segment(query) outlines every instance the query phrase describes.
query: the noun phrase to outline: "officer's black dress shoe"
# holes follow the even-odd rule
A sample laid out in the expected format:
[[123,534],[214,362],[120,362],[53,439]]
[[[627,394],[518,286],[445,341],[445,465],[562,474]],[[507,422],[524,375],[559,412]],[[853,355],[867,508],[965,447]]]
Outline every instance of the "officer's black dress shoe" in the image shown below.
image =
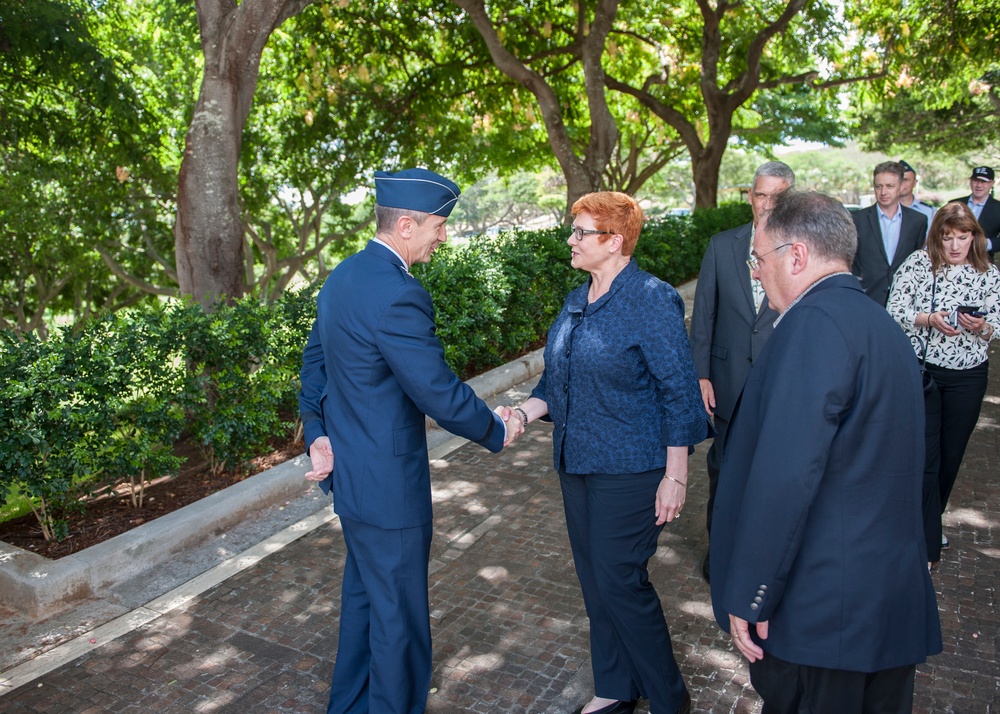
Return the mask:
[[710,558],[708,553],[706,553],[701,565],[702,576],[706,583],[710,583]]
[[[588,712],[588,714],[632,714],[637,707],[638,701],[635,700],[631,701],[619,701],[592,712]],[[573,714],[582,714],[582,710],[587,705],[585,704],[574,710]]]

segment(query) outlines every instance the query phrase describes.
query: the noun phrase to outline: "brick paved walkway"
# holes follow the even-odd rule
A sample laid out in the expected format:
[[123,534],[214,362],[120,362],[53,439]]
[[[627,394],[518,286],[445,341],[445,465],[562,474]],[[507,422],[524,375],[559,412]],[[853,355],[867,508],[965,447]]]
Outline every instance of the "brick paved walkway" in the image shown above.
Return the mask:
[[[427,711],[437,714],[464,712],[567,712],[591,695],[586,619],[571,563],[556,477],[551,467],[550,430],[536,423],[515,447],[496,457],[468,443],[433,464],[436,517],[431,567],[431,588],[434,673]],[[168,613],[1,697],[3,712],[317,712],[325,709],[339,610],[339,575],[344,559],[343,541],[335,519]],[[994,368],[988,396],[944,525],[952,544],[935,576],[945,632],[945,652],[918,669],[915,712],[1000,713],[1000,623],[997,600],[1000,536],[1000,368]],[[699,577],[699,563],[706,546],[702,515],[707,492],[703,445],[692,459],[692,482],[685,516],[664,531],[650,575],[663,600],[680,664],[698,712],[760,712],[759,699],[749,686],[745,666],[713,622],[707,585]]]

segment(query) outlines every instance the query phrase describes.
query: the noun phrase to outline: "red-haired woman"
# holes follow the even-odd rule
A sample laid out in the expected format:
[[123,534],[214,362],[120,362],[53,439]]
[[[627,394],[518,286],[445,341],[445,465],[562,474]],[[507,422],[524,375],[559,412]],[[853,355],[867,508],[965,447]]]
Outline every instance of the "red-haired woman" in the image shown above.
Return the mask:
[[673,654],[670,637],[658,595],[648,579],[647,565],[664,525],[680,514],[685,501],[688,449],[710,433],[684,325],[684,304],[672,286],[639,269],[632,254],[643,224],[643,211],[633,198],[617,191],[588,194],[574,204],[572,233],[568,239],[572,265],[591,274],[586,283],[570,293],[549,332],[545,353],[545,370],[531,397],[512,411],[524,423],[541,418],[553,421],[554,463],[559,474],[572,552],[590,623],[591,659],[597,696],[575,711],[587,714],[631,714],[640,698],[649,698],[651,714],[676,714],[690,711],[691,701]]

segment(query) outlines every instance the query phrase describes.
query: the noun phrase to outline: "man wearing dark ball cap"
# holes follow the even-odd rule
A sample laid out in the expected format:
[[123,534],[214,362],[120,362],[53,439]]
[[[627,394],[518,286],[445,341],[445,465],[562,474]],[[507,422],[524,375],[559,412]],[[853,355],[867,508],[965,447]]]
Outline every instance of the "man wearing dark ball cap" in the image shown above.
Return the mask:
[[509,426],[449,369],[436,333],[431,297],[409,270],[414,263],[427,262],[446,238],[446,222],[461,192],[452,181],[427,169],[415,168],[393,173],[376,171],[376,235],[363,250],[343,261],[329,276],[317,297],[317,316],[302,359],[300,403],[306,445],[313,467],[305,476],[333,495],[346,546],[339,639],[328,710],[332,713],[412,714],[425,711],[431,676],[431,644],[428,595],[428,566],[432,529],[432,510],[425,414],[446,429],[497,453],[522,430],[514,419]]
[[994,171],[991,167],[981,166],[974,168],[969,180],[971,193],[967,196],[953,199],[953,202],[966,203],[980,224],[987,239],[987,249],[991,263],[1000,242],[1000,202],[993,198],[992,193],[995,181]]

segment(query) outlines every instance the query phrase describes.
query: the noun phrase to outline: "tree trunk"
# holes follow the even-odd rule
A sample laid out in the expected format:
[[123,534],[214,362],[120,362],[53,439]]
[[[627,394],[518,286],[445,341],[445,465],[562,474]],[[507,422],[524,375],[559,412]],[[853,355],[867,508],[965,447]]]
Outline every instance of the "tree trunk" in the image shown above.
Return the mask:
[[565,210],[562,217],[562,222],[567,225],[571,222],[572,218],[571,210],[574,203],[583,196],[601,189],[601,185],[593,182],[587,172],[583,171],[571,171],[565,172],[567,201]]
[[235,0],[196,0],[204,63],[203,81],[187,136],[178,182],[175,245],[178,282],[182,294],[189,295],[208,309],[221,300],[232,300],[242,296],[246,288],[244,272],[244,230],[239,211],[238,172],[243,130],[256,87],[261,55],[270,35],[284,20],[296,14],[314,0],[244,0],[238,6]]
[[702,151],[692,155],[692,175],[695,191],[694,209],[713,207],[717,205],[718,195],[719,172],[726,145],[726,141],[709,141]]
[[713,207],[717,205],[720,166],[732,132],[732,116],[743,101],[714,88],[704,91],[705,104],[709,118],[708,137],[699,151],[691,151],[692,167],[692,176],[695,188],[694,209]]
[[189,295],[207,308],[224,299],[236,299],[244,293],[243,275],[244,243],[238,196],[238,165],[244,117],[240,117],[237,109],[235,80],[213,76],[206,62],[205,75],[188,133],[178,183],[178,211],[175,226],[175,246],[179,287],[183,295]]

